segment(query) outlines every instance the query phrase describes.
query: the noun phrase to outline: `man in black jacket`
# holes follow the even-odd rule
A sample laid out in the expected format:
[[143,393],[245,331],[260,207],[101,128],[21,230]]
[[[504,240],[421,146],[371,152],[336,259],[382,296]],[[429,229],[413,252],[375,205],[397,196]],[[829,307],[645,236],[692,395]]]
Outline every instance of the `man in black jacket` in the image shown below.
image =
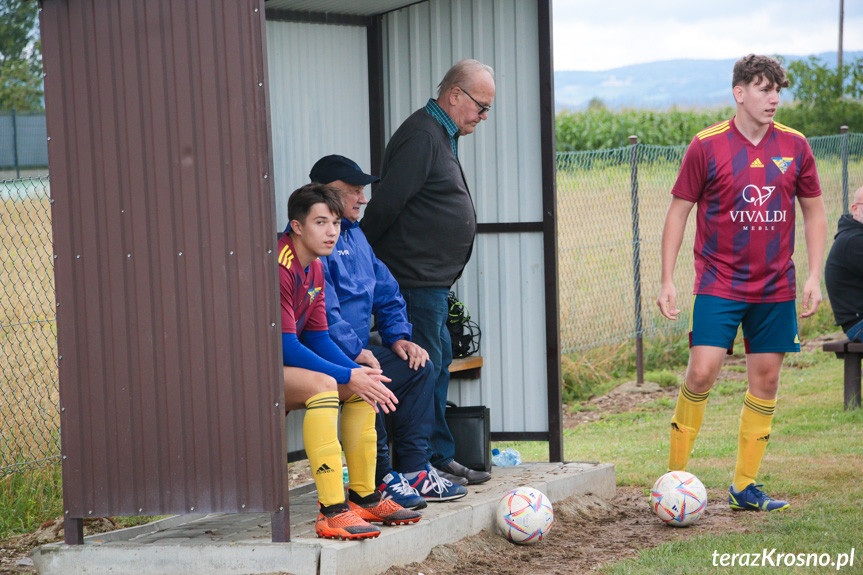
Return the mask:
[[837,233],[826,263],[825,282],[837,325],[841,325],[848,338],[852,341],[863,341],[863,186],[856,190],[851,207],[851,214],[845,214],[840,217]]
[[361,227],[378,258],[384,263],[396,279],[407,305],[409,322],[413,325],[413,341],[427,350],[436,369],[435,396],[435,421],[430,444],[430,462],[449,480],[475,484],[490,480],[490,474],[467,469],[454,460],[454,441],[444,418],[449,380],[449,366],[452,360],[451,343],[446,321],[448,313],[447,298],[450,288],[461,274],[471,254],[476,230],[476,213],[458,157],[458,137],[471,134],[479,123],[487,118],[495,95],[493,69],[475,60],[461,60],[448,71],[438,87],[438,96],[407,118],[394,134],[387,146],[382,163],[380,183],[367,206]]

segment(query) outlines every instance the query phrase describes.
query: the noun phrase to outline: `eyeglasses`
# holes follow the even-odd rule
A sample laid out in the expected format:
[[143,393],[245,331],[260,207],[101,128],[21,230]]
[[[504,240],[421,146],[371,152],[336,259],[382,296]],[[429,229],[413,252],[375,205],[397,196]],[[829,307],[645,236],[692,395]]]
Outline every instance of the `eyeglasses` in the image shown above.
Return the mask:
[[492,106],[488,105],[484,105],[479,102],[470,95],[467,91],[460,87],[458,88],[469,97],[475,104],[479,106],[479,114],[487,113],[491,111]]

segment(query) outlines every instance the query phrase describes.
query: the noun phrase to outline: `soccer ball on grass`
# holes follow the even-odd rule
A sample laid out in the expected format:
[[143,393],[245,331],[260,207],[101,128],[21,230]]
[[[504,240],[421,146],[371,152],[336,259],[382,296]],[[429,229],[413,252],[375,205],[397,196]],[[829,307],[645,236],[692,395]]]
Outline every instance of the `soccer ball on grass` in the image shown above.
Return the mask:
[[699,519],[705,510],[707,499],[706,489],[700,480],[691,473],[680,471],[671,471],[660,477],[653,486],[649,500],[651,509],[664,523],[677,527],[682,527],[690,525]]
[[543,493],[536,489],[527,486],[515,489],[503,496],[498,505],[496,518],[499,530],[510,542],[521,544],[534,544],[540,541],[551,528],[554,520],[554,514],[551,502]]

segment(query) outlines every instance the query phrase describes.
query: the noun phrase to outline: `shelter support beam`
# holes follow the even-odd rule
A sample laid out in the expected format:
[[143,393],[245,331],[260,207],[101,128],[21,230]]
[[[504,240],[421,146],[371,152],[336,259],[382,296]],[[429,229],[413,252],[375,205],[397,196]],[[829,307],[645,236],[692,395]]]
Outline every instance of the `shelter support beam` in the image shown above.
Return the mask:
[[545,291],[546,341],[548,401],[549,449],[549,461],[563,461],[562,394],[561,386],[560,345],[557,229],[556,172],[553,63],[552,0],[538,0],[539,71],[542,180],[544,275]]

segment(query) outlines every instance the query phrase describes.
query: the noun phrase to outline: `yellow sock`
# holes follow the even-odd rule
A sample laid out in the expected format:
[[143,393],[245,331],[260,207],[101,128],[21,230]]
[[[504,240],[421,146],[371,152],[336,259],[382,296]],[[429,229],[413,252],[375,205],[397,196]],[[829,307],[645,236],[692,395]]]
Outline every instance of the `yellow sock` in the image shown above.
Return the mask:
[[337,430],[339,398],[336,391],[318,393],[306,401],[306,411],[303,424],[303,437],[305,450],[311,467],[317,490],[319,500],[322,505],[330,505],[345,503],[341,466],[341,446],[338,441]]
[[342,442],[347,462],[350,481],[350,489],[362,497],[370,495],[375,489],[374,479],[377,450],[377,435],[375,427],[375,413],[371,405],[354,395],[343,404],[340,429]]
[[776,400],[766,400],[757,398],[746,392],[740,419],[737,460],[733,482],[735,490],[739,492],[751,483],[754,483],[769,440],[773,415],[775,410]]
[[702,424],[707,402],[709,391],[701,394],[695,393],[688,389],[685,381],[681,386],[674,415],[671,423],[670,446],[668,471],[683,471],[686,467],[698,433]]

